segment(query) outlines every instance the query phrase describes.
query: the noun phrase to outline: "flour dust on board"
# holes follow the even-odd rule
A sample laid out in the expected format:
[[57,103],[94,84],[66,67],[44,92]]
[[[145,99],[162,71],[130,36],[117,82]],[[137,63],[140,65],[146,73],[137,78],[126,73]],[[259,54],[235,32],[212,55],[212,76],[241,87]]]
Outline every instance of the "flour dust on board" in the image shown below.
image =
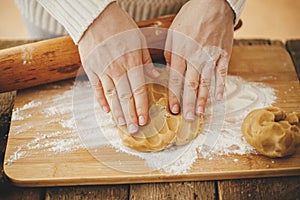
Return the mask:
[[[121,171],[132,172],[137,170],[126,164],[128,157],[124,156],[124,161],[120,155],[127,155],[135,158],[139,162],[144,163],[148,171],[161,170],[167,173],[179,174],[188,172],[197,158],[212,159],[216,156],[223,155],[236,154],[241,155],[251,153],[255,153],[255,151],[246,141],[240,129],[242,121],[248,112],[254,109],[272,105],[275,101],[274,89],[259,83],[249,82],[235,76],[227,76],[225,96],[224,101],[218,102],[214,101],[213,98],[209,98],[203,125],[200,135],[194,140],[188,144],[183,146],[176,146],[157,152],[139,152],[125,147],[119,137],[117,128],[110,114],[103,113],[93,97],[93,93],[88,80],[76,81],[76,85],[59,83],[46,86],[38,93],[39,98],[32,100],[20,107],[15,106],[12,117],[12,120],[15,125],[11,127],[10,133],[15,135],[24,134],[36,127],[43,127],[43,130],[34,138],[29,142],[18,147],[13,154],[8,156],[4,163],[8,165],[25,157],[36,153],[35,149],[40,149],[48,156],[53,156],[67,152],[71,152],[86,149],[96,158],[108,166]],[[111,155],[105,157],[101,152],[101,148],[111,148]],[[27,119],[26,125],[18,126],[18,122]],[[61,128],[58,130],[53,130],[53,124],[59,124]],[[45,93],[53,95],[49,98],[42,98]],[[76,91],[80,91],[80,98],[76,95]],[[37,116],[39,120],[35,120]]]

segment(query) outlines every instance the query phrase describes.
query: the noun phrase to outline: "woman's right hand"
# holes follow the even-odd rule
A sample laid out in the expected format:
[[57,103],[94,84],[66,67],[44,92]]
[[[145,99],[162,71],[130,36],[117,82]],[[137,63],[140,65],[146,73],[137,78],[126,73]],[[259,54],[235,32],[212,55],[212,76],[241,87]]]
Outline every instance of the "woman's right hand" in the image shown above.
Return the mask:
[[145,85],[144,75],[148,75],[152,78],[157,78],[159,74],[154,67],[150,55],[146,46],[145,38],[132,18],[115,3],[111,3],[98,17],[89,27],[79,42],[79,51],[82,63],[85,71],[95,92],[95,96],[103,111],[108,112],[112,111],[115,120],[118,125],[127,125],[128,132],[132,134],[137,133],[139,124],[141,126],[146,125],[148,118],[148,102],[147,91]]

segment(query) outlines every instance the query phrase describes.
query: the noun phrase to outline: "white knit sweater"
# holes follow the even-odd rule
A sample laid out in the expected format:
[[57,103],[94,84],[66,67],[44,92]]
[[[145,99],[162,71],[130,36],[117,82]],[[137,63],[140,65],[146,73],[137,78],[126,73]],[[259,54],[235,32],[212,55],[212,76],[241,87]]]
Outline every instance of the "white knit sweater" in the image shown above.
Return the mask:
[[[15,0],[23,16],[28,20],[29,20],[37,26],[56,34],[64,34],[66,29],[76,44],[79,41],[86,30],[90,25],[108,5],[117,0]],[[129,12],[129,14],[135,18],[135,20],[139,20],[149,18],[156,17],[162,14],[169,14],[173,12],[177,12],[180,8],[187,0],[118,0],[119,5]],[[235,13],[235,20],[237,21],[240,16],[246,0],[227,0]],[[155,9],[153,9],[153,5],[155,5]]]

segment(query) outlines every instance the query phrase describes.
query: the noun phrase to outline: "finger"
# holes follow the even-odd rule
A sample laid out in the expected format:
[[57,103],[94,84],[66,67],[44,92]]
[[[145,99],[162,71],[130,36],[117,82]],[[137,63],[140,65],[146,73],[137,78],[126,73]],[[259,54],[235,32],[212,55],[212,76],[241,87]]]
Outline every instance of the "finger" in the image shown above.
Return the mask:
[[105,95],[108,103],[109,104],[112,111],[113,116],[118,125],[121,126],[125,125],[126,123],[123,113],[118,97],[116,89],[114,84],[112,80],[108,75],[104,74],[101,78],[102,79],[104,95]]
[[142,53],[142,61],[144,65],[144,69],[145,75],[150,76],[152,78],[157,78],[161,75],[160,74],[155,68],[152,62],[152,60],[149,52],[148,49],[143,49],[141,53]]
[[185,120],[190,121],[194,121],[195,117],[195,112],[196,102],[199,84],[200,74],[197,69],[196,69],[189,63],[187,63],[187,69],[185,75],[184,87],[183,96],[183,112]]
[[104,90],[101,82],[99,80],[98,87],[94,88],[95,98],[96,96],[97,101],[104,112],[109,113],[110,111],[110,107],[104,94]]
[[227,73],[229,61],[229,57],[226,55],[221,55],[221,56],[218,61],[217,64],[215,71],[215,99],[219,101],[223,99],[223,98],[225,87]]
[[89,79],[91,85],[94,90],[94,94],[96,98],[96,99],[100,106],[103,111],[107,113],[110,112],[110,108],[106,98],[104,94],[103,87],[101,82],[96,74],[92,72],[86,72],[87,75]]
[[196,113],[198,116],[202,115],[205,111],[205,109],[209,93],[209,91],[211,83],[211,78],[213,74],[214,70],[214,63],[210,62],[208,63],[206,63],[201,72],[199,89],[198,93],[197,104]]
[[172,30],[168,30],[168,34],[167,34],[165,46],[164,55],[166,61],[166,65],[168,69],[169,68],[171,63],[171,59],[172,53],[171,54],[172,46]]
[[118,76],[113,76],[112,79],[114,83],[117,93],[120,104],[126,121],[127,127],[129,133],[132,134],[136,133],[138,131],[137,118],[134,101],[134,99],[126,72],[123,67],[122,68],[120,63],[114,63],[114,65],[120,65],[113,68],[120,70],[115,74],[118,74]]
[[128,56],[127,57],[128,65],[131,66],[127,74],[131,88],[131,89],[133,93],[135,106],[135,110],[138,117],[138,124],[142,126],[146,124],[148,119],[148,98],[145,83],[143,65],[142,60],[142,56],[139,51],[134,53],[132,53]]
[[180,110],[180,101],[183,84],[183,81],[184,73],[186,69],[186,63],[184,59],[174,54],[172,54],[171,60],[169,80],[169,87],[168,85],[169,91],[168,93],[169,97],[169,105],[170,111],[174,114],[178,114]]

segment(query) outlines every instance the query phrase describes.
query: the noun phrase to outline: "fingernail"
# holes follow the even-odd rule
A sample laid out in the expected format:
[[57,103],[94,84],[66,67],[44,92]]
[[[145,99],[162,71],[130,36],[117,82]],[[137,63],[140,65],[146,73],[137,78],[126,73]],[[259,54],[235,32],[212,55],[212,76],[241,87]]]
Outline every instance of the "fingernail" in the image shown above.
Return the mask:
[[143,116],[139,116],[139,125],[144,125],[145,123],[145,117]]
[[138,130],[138,126],[137,126],[134,124],[130,124],[128,127],[128,129],[129,133],[133,134],[137,132]]
[[195,118],[194,113],[192,112],[187,112],[185,118],[185,119],[189,121],[193,121]]
[[152,72],[153,74],[156,78],[160,76],[160,73],[155,69],[153,69]]
[[103,106],[102,108],[104,112],[108,113],[109,111],[108,107],[107,106]]
[[200,115],[204,113],[204,110],[202,106],[200,106],[196,109],[198,110],[196,111],[198,115]]
[[221,101],[223,98],[223,94],[222,93],[218,93],[216,97],[217,102],[218,101]]
[[171,108],[172,113],[176,114],[179,113],[179,108],[178,104],[175,104],[172,108],[172,110]]
[[123,117],[119,117],[118,120],[118,124],[121,126],[125,125],[126,123]]

